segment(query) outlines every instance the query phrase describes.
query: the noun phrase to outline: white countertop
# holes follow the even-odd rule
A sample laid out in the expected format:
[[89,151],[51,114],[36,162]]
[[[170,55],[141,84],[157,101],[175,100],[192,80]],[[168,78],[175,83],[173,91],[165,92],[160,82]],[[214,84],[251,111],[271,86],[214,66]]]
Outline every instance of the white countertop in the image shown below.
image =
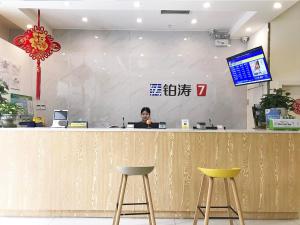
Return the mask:
[[168,129],[140,129],[128,128],[124,129],[120,128],[51,128],[47,127],[45,128],[40,127],[36,128],[0,128],[0,132],[5,132],[26,131],[42,131],[40,132],[47,131],[61,131],[66,132],[64,131],[73,132],[183,132],[204,133],[213,133],[217,132],[234,133],[300,133],[300,131],[276,131],[272,130],[256,129],[252,129],[246,130],[248,129],[226,130],[206,130],[184,129],[176,129],[172,128]]

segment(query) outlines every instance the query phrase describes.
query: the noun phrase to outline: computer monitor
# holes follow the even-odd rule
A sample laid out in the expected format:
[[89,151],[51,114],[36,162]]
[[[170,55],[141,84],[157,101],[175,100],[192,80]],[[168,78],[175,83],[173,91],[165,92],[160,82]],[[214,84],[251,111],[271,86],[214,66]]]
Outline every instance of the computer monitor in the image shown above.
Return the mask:
[[54,110],[53,119],[56,120],[68,120],[68,110]]
[[136,122],[138,123],[134,123],[134,128],[149,128],[158,129],[159,127],[159,123],[153,123],[149,124],[149,126],[146,124],[142,122]]
[[53,122],[51,127],[56,128],[63,128],[68,126],[68,110],[54,110],[53,118]]

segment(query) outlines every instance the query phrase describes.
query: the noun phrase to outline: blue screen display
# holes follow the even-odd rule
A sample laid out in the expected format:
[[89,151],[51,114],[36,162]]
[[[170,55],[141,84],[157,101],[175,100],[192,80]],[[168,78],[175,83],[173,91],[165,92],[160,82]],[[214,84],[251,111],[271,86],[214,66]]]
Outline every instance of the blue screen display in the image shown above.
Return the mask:
[[267,63],[262,47],[258,47],[236,55],[231,57],[227,58],[227,60],[230,70],[235,86],[245,85],[248,84],[268,81],[272,80],[270,72]]

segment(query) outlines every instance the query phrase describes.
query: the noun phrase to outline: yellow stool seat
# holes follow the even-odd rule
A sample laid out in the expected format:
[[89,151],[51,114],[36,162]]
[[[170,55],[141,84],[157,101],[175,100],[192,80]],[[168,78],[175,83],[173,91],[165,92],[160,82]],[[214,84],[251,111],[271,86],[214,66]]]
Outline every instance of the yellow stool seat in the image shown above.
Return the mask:
[[240,168],[222,169],[218,169],[202,168],[198,167],[198,171],[199,170],[205,175],[210,177],[221,178],[230,178],[234,177],[238,175],[241,169]]

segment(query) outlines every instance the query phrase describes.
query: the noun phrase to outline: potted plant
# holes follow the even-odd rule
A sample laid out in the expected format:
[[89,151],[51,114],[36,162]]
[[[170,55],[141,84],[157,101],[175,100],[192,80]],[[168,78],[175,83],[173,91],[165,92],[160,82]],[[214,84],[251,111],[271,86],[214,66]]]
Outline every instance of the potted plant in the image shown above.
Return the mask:
[[293,105],[295,101],[291,96],[290,98],[290,93],[285,90],[281,88],[277,89],[272,89],[273,93],[266,94],[262,97],[259,106],[260,104],[260,109],[259,122],[265,126],[267,125],[266,122],[266,111],[273,109],[275,109],[280,110],[281,114],[281,116],[290,118],[289,117],[288,112],[293,110]]
[[1,123],[3,127],[16,127],[15,122],[16,118],[18,114],[23,112],[23,108],[17,104],[8,102],[4,95],[8,94],[8,86],[4,81],[0,80],[0,111]]

